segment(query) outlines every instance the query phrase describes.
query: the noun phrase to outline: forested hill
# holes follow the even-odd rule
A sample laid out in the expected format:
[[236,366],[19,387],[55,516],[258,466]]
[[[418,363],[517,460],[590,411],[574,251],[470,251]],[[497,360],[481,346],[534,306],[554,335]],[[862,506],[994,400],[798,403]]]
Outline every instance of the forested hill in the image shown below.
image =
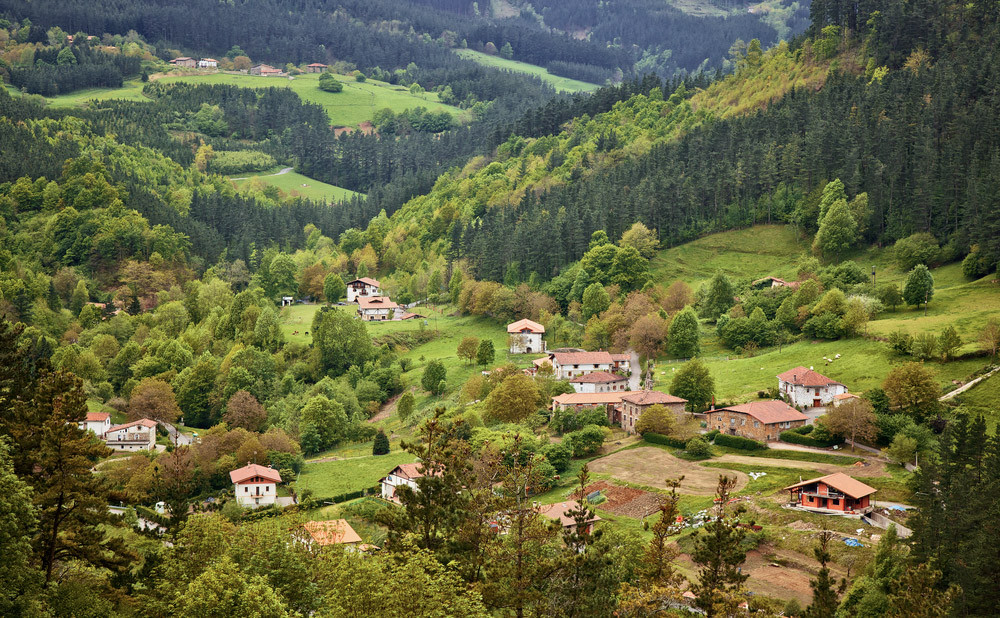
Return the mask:
[[742,59],[740,73],[697,94],[656,92],[621,103],[611,113],[571,120],[559,136],[508,140],[491,158],[473,161],[461,172],[441,177],[432,193],[413,200],[396,215],[396,225],[429,244],[443,238],[451,258],[465,258],[478,278],[522,280],[533,270],[546,279],[583,255],[592,231],[602,229],[615,238],[637,219],[657,229],[662,241],[671,245],[707,232],[767,221],[794,221],[812,233],[818,226],[819,191],[830,179],[841,178],[850,197],[866,191],[870,204],[857,223],[864,242],[885,243],[925,230],[961,255],[976,243],[990,264],[1000,259],[1000,212],[994,207],[1000,176],[1000,135],[989,129],[1000,124],[998,18],[993,2],[954,3],[942,0],[914,3],[879,1],[864,4],[830,0],[813,3],[814,23],[810,36],[762,54],[752,47]]

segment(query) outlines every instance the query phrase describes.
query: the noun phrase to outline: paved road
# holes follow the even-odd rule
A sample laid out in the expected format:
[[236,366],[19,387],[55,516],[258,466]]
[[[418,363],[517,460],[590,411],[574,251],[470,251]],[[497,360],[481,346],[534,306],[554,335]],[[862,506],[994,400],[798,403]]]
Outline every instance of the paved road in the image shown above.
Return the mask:
[[177,446],[192,445],[192,436],[179,431],[178,431],[176,427],[169,423],[162,423],[168,431],[170,442]]
[[630,355],[630,359],[631,375],[629,379],[629,389],[633,391],[641,390],[641,369],[639,355],[635,350],[626,350]]

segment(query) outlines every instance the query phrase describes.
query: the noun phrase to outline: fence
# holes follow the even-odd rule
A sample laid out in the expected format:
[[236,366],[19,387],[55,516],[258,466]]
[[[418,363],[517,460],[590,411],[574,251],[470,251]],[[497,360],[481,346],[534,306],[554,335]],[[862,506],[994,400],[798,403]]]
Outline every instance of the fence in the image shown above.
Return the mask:
[[875,512],[872,512],[862,518],[871,524],[882,529],[887,529],[891,525],[895,525],[897,533],[900,538],[909,538],[912,534],[912,530],[882,515]]

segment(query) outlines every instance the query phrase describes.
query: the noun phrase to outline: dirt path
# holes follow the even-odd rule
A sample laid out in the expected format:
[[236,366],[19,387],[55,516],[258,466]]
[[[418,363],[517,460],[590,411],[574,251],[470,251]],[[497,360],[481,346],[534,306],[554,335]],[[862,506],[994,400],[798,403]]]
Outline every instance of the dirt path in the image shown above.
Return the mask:
[[242,180],[246,180],[250,178],[259,178],[284,175],[294,170],[292,167],[286,167],[277,172],[273,174],[269,174],[249,177],[231,178],[229,180],[237,181]]
[[387,419],[392,413],[395,407],[396,403],[403,393],[399,393],[388,400],[382,405],[377,413],[366,421],[369,423],[375,423]]
[[980,382],[988,378],[999,371],[1000,371],[1000,367],[997,367],[989,372],[976,378],[956,389],[946,394],[939,398],[939,401],[946,401],[970,389]]

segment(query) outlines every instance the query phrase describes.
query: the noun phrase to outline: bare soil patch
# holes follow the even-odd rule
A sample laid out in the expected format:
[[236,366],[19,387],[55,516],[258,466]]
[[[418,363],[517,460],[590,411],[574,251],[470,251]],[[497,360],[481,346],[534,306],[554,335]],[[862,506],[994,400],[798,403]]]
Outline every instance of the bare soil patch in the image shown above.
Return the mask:
[[[744,473],[735,471],[724,471],[703,467],[695,463],[682,460],[661,449],[653,447],[640,447],[614,453],[605,457],[590,462],[589,468],[593,473],[606,474],[630,483],[666,489],[665,479],[685,476],[678,493],[690,495],[710,496],[715,494],[720,473],[737,477],[736,491],[745,487],[749,479]],[[748,460],[760,459],[747,457]],[[761,462],[757,465],[768,465]]]
[[[600,490],[606,500],[597,506],[601,509],[617,515],[640,519],[654,512],[658,509],[662,497],[655,493],[643,490],[615,485],[605,481],[598,481],[587,486],[584,491],[584,496]],[[579,499],[579,491],[573,497]]]

